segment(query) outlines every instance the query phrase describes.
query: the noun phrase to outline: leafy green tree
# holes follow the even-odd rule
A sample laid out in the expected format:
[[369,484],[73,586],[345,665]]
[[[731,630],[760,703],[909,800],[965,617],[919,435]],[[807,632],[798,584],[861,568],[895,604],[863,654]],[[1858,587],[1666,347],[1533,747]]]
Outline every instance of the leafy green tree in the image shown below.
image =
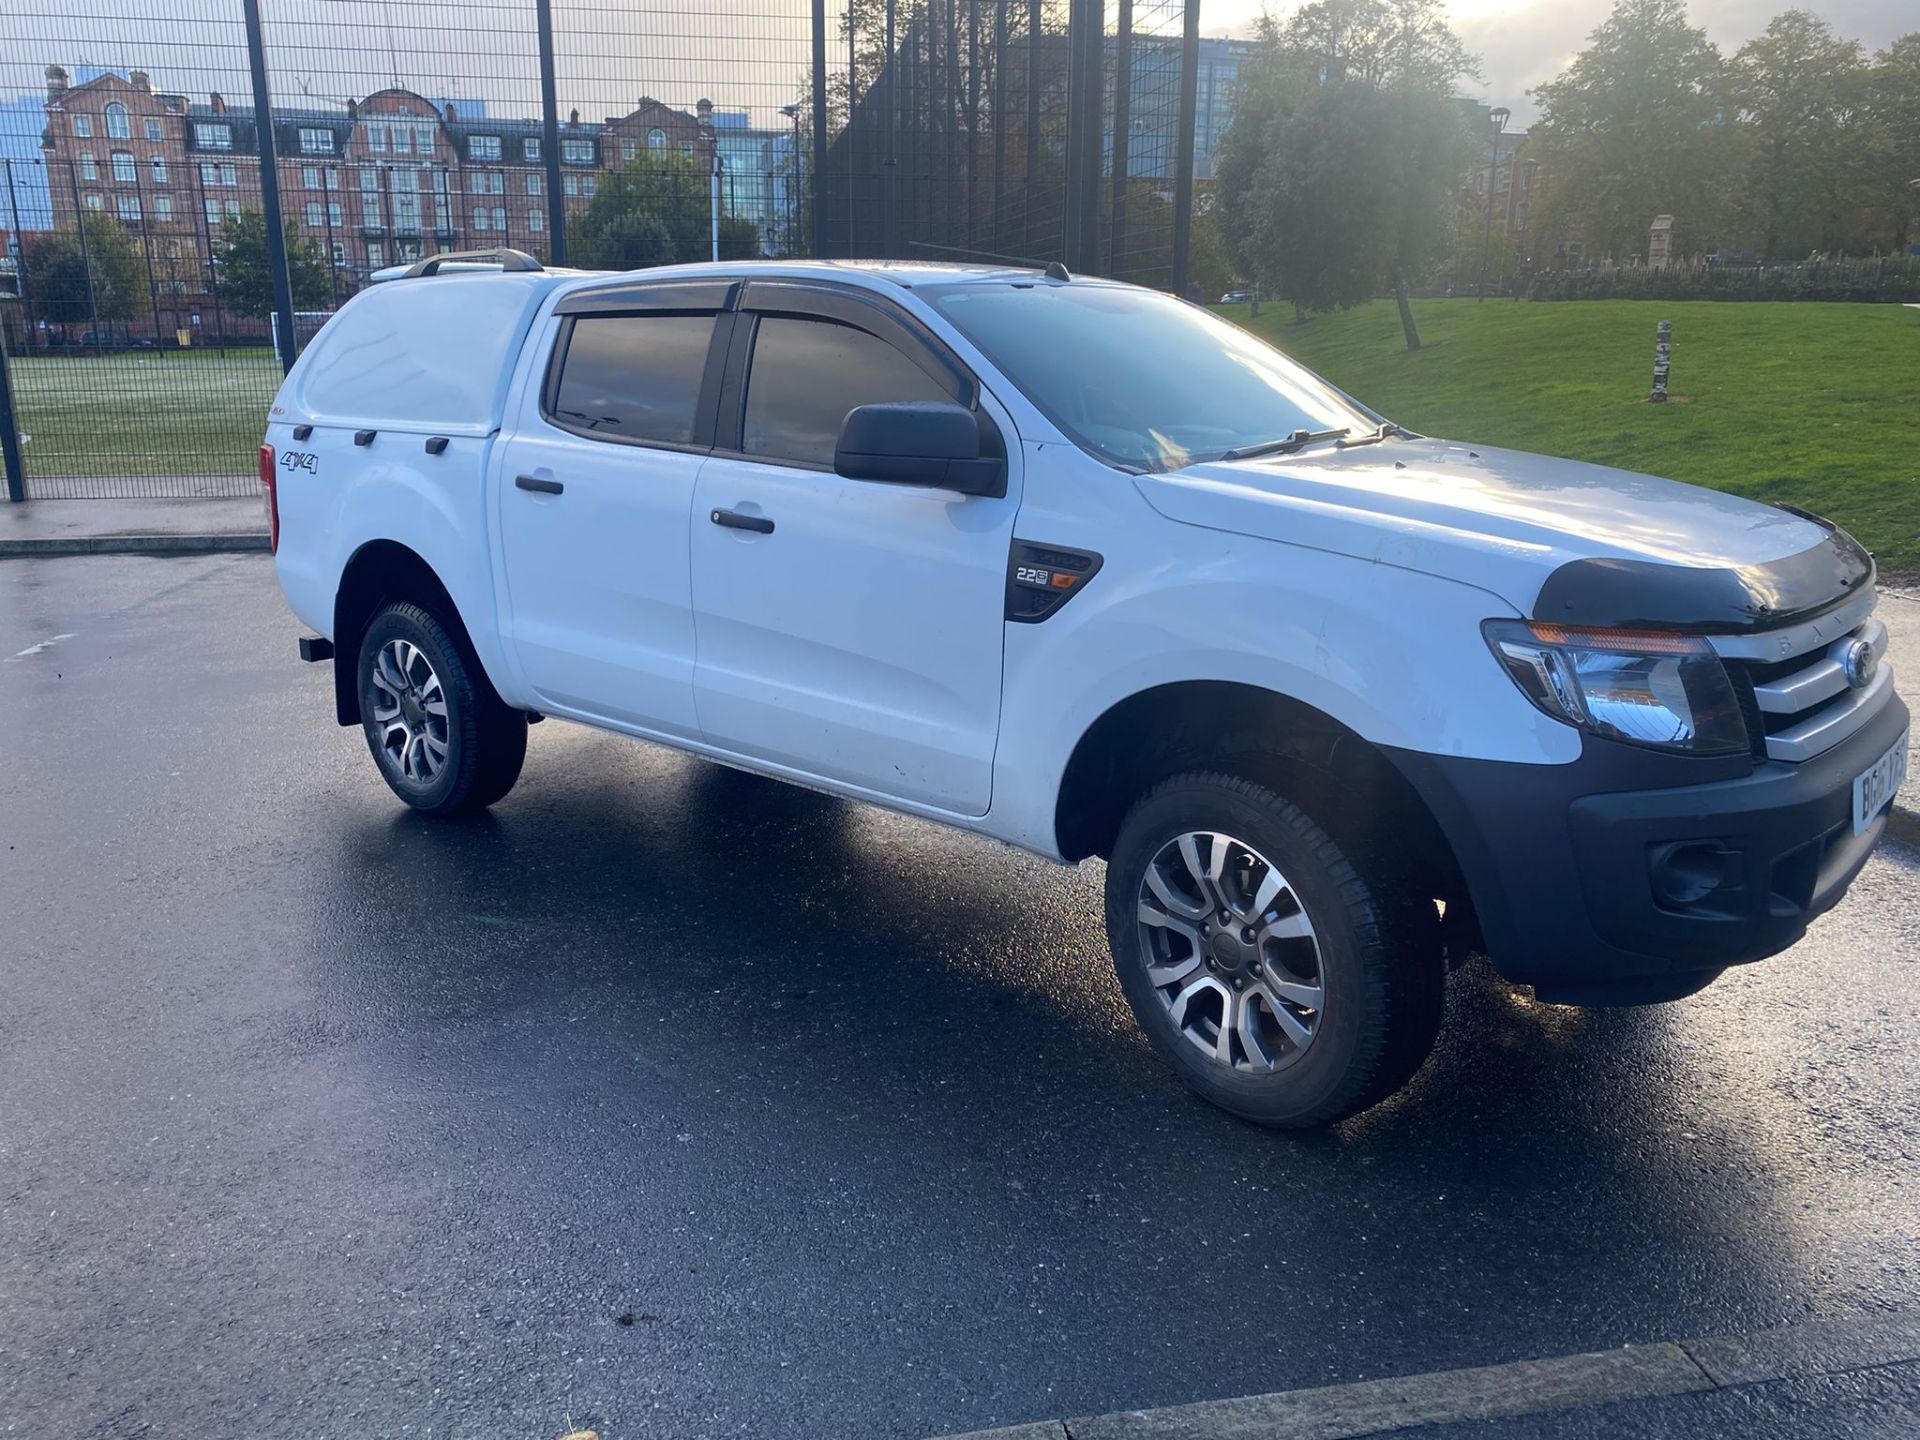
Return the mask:
[[30,241],[26,259],[37,312],[52,324],[67,326],[82,324],[101,330],[117,330],[150,312],[152,296],[141,248],[127,230],[112,218],[93,214],[84,219],[84,244],[80,230],[51,233]]
[[[631,269],[707,260],[713,250],[711,177],[702,161],[675,151],[642,151],[615,173],[602,177],[598,192],[584,213],[574,218],[567,234],[570,261],[590,268]],[[748,218],[723,214],[719,225],[721,258],[749,258],[760,253],[759,228]]]
[[1920,31],[1897,38],[1887,49],[1877,53],[1863,80],[1864,139],[1870,160],[1866,199],[1879,217],[1880,237],[1895,251],[1904,252],[1920,230],[1920,193],[1908,184],[1920,175]]
[[1728,208],[1730,167],[1736,156],[1734,85],[1727,63],[1703,31],[1688,24],[1683,0],[1619,0],[1608,19],[1592,33],[1589,44],[1557,79],[1532,92],[1541,107],[1540,143],[1549,184],[1534,233],[1582,239],[1590,255],[1628,256],[1642,252],[1652,219],[1660,213],[1675,215],[1675,248],[1682,253],[1720,234]]
[[[248,210],[226,221],[213,247],[221,301],[237,314],[264,317],[272,312],[276,304],[265,217],[261,211]],[[293,306],[297,310],[325,309],[330,303],[332,292],[327,261],[318,244],[303,238],[291,216],[283,221]]]
[[1856,42],[1839,39],[1826,22],[1804,10],[1789,10],[1771,20],[1763,34],[1741,47],[1733,61],[1735,92],[1750,135],[1739,208],[1750,214],[1764,261],[1803,256],[1814,249],[1845,250],[1858,217],[1858,202],[1868,182],[1869,156],[1858,114],[1867,81],[1863,52]]
[[1459,81],[1475,73],[1476,63],[1446,25],[1436,0],[1316,0],[1281,24],[1268,15],[1261,23],[1262,44],[1241,75],[1233,124],[1223,143],[1217,175],[1221,232],[1247,274],[1264,290],[1294,303],[1298,315],[1356,305],[1387,289],[1397,295],[1408,349],[1420,344],[1407,295],[1409,284],[1438,261],[1451,243],[1453,200],[1473,157],[1467,110],[1450,97]]

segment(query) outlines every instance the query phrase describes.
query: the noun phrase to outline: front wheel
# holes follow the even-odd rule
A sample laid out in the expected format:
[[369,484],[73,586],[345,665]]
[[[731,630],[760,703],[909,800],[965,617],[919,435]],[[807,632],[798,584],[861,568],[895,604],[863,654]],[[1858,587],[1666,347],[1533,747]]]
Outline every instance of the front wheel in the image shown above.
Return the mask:
[[1107,925],[1123,991],[1148,1037],[1192,1089],[1233,1114],[1280,1129],[1328,1125],[1375,1104],[1409,1080],[1427,1056],[1437,1031],[1445,979],[1431,902],[1397,884],[1393,866],[1357,863],[1299,806],[1260,784],[1225,774],[1197,772],[1171,778],[1140,798],[1123,822],[1107,872]]
[[375,616],[362,638],[358,674],[360,709],[368,745],[386,783],[408,805],[427,814],[450,815],[480,810],[504,797],[518,778],[526,754],[527,716],[502,702],[484,675],[437,617],[419,605],[402,602],[388,605]]

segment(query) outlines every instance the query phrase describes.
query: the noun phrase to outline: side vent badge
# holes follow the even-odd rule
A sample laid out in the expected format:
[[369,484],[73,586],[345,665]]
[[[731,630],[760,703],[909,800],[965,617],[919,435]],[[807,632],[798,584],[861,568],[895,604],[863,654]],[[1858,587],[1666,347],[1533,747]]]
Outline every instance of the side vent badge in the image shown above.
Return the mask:
[[1006,620],[1014,623],[1038,623],[1047,619],[1083,588],[1099,572],[1104,559],[1097,553],[1017,540],[1011,545],[1006,594]]

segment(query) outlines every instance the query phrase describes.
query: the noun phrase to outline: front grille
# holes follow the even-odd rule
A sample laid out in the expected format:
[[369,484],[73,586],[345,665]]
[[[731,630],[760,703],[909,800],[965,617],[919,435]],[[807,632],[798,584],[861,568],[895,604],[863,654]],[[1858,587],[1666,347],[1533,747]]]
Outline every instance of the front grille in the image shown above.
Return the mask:
[[[1887,646],[1887,630],[1881,622],[1867,615],[1845,633],[1820,635],[1817,627],[1801,626],[1778,637],[1763,636],[1719,646],[1728,663],[1758,757],[1790,762],[1809,760],[1842,741],[1871,719],[1891,693],[1892,671],[1881,662]],[[1866,641],[1875,660],[1870,680],[1863,686],[1854,685],[1843,660],[1856,641]]]

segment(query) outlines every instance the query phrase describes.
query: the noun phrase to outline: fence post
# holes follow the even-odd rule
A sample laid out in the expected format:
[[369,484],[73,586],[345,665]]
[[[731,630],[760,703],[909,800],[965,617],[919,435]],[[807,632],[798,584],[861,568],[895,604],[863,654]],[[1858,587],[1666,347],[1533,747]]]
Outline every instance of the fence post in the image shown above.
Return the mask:
[[1069,41],[1079,81],[1078,99],[1069,116],[1069,150],[1072,162],[1068,201],[1070,266],[1090,275],[1099,271],[1100,209],[1099,205],[1102,164],[1105,0],[1077,0]]
[[895,258],[898,253],[897,218],[896,214],[899,153],[899,89],[902,63],[896,47],[897,0],[886,0],[885,17],[886,89],[886,116],[887,146],[883,172],[882,250],[885,258]]
[[825,0],[812,0],[812,148],[813,152],[811,214],[813,232],[811,249],[814,258],[825,258],[827,203],[825,184],[828,158],[826,68],[826,31]]
[[23,351],[30,356],[34,348],[36,310],[33,297],[32,282],[21,225],[12,158],[0,160],[4,164],[12,226],[13,243],[18,252],[17,261],[17,272],[23,308]]
[[1022,252],[1032,259],[1032,223],[1036,181],[1039,168],[1041,107],[1039,81],[1039,58],[1044,28],[1043,0],[1028,0],[1028,40],[1026,62],[1026,136],[1023,183],[1024,198],[1022,208]]
[[242,0],[254,104],[255,124],[267,248],[272,278],[278,329],[276,340],[283,373],[291,369],[297,354],[290,272],[277,169],[277,150],[265,57],[259,0]]
[[1184,298],[1190,286],[1190,243],[1194,190],[1194,165],[1196,141],[1197,87],[1200,0],[1185,0],[1176,135],[1176,167],[1171,264],[1172,292]]
[[1125,279],[1128,214],[1127,195],[1130,160],[1130,122],[1133,0],[1118,0],[1115,59],[1114,111],[1112,126],[1112,186],[1109,272],[1114,279]]
[[566,215],[562,185],[562,162],[557,99],[557,86],[552,23],[551,0],[536,0],[538,40],[549,239],[548,252],[553,265],[567,264]]
[[11,504],[26,501],[25,471],[11,381],[10,364],[3,330],[0,330],[0,457],[5,461],[7,499]]

